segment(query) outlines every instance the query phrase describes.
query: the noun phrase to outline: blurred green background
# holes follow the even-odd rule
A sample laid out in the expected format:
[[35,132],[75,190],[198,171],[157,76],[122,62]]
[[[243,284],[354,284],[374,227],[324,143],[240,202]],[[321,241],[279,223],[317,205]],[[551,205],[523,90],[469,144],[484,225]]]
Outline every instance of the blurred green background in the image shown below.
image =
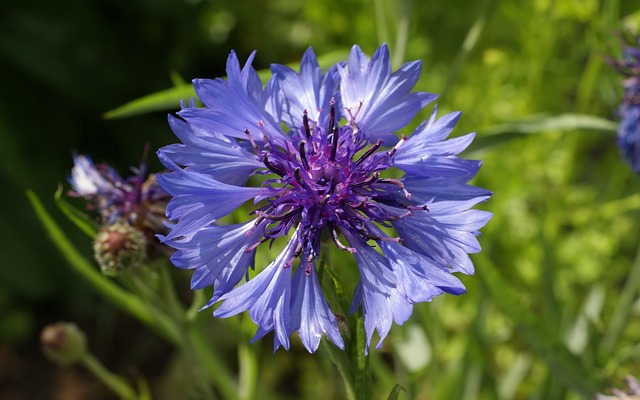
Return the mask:
[[[625,28],[638,29],[640,0],[409,1],[357,0],[304,2],[272,0],[258,2],[181,0],[93,1],[65,1],[22,0],[0,4],[0,177],[3,185],[0,276],[0,398],[53,398],[57,367],[41,359],[36,343],[42,325],[61,319],[78,321],[91,336],[94,350],[113,368],[123,370],[139,363],[143,373],[160,376],[169,373],[154,361],[167,359],[170,350],[157,338],[137,353],[111,354],[119,346],[138,347],[152,335],[143,328],[134,328],[134,338],[124,342],[119,332],[137,325],[103,303],[69,267],[46,236],[25,197],[26,188],[36,192],[82,250],[90,257],[90,242],[55,209],[53,195],[59,183],[65,185],[73,151],[91,154],[94,160],[109,162],[122,172],[138,162],[145,142],[153,149],[176,141],[166,123],[166,113],[179,107],[117,119],[104,119],[103,114],[136,98],[174,86],[176,75],[185,79],[222,76],[228,52],[234,48],[242,60],[257,48],[256,69],[266,69],[270,63],[295,63],[310,44],[318,55],[348,50],[356,42],[369,54],[383,41],[388,42],[396,68],[402,60],[423,59],[423,75],[416,89],[440,94],[439,114],[456,110],[464,112],[453,136],[477,130],[478,142],[465,156],[485,160],[475,183],[496,193],[484,207],[496,214],[480,238],[485,252],[475,257],[477,276],[463,278],[469,293],[460,297],[446,296],[416,307],[413,318],[402,327],[394,327],[383,350],[371,352],[378,398],[385,398],[396,382],[408,389],[399,398],[432,399],[573,399],[614,386],[622,387],[626,374],[640,376],[640,303],[638,299],[640,265],[633,266],[640,238],[640,181],[620,159],[612,131],[584,118],[544,119],[559,114],[590,115],[615,121],[618,101],[621,97],[620,79],[603,59],[621,53],[617,33]],[[261,359],[266,398],[325,398],[337,393],[330,376],[323,376],[314,358],[299,351],[268,353]],[[38,371],[42,376],[29,386],[26,371]],[[295,387],[285,386],[291,376],[297,378]],[[431,113],[429,106],[414,125]],[[158,161],[151,159],[151,169],[160,169]]]

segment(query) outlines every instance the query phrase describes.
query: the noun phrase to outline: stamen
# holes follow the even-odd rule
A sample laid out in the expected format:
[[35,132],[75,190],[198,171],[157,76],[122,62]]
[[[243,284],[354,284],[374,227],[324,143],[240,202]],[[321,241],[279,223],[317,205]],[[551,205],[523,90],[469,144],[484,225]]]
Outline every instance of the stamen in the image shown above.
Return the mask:
[[272,164],[268,159],[268,156],[265,154],[263,158],[263,162],[267,168],[273,172],[281,177],[284,177],[285,173],[279,169],[276,165]]
[[391,157],[395,154],[402,144],[406,142],[407,138],[404,134],[403,134],[401,138],[398,142],[388,153],[389,157]]
[[346,108],[350,118],[350,125],[356,126],[357,128],[357,125],[355,125],[355,120],[361,109],[363,104],[363,101],[359,101],[358,104],[356,112],[352,114],[352,109],[350,108]]
[[348,247],[341,243],[338,237],[338,233],[333,224],[330,224],[330,227],[332,238],[335,244],[339,249],[343,251],[347,251],[351,253],[355,253],[357,249],[350,247]]
[[370,147],[359,159],[355,161],[355,165],[359,165],[360,164],[377,151],[382,144],[384,142],[380,139]]
[[311,135],[308,119],[307,110],[305,109],[303,113],[303,124],[307,140],[308,139],[309,139]]
[[411,200],[411,194],[406,190],[404,185],[403,182],[397,179],[387,178],[382,178],[378,180],[378,182],[383,183],[387,183],[395,185],[399,187],[403,192],[408,200]]
[[398,215],[389,215],[388,220],[389,221],[395,221],[405,217],[413,215],[413,211],[412,210],[408,210],[402,214]]
[[303,208],[304,207],[300,206],[284,214],[280,215],[274,215],[261,211],[257,211],[256,214],[264,218],[269,219],[273,221],[279,221],[287,219],[297,214],[302,211]]
[[270,239],[266,237],[262,237],[260,240],[244,249],[244,253],[249,253],[254,250],[262,244],[268,241]]
[[306,147],[306,143],[304,140],[299,143],[299,152],[302,163],[306,170],[310,170],[309,166],[308,161],[306,157],[306,150],[305,145]]
[[379,240],[392,242],[399,243],[399,244],[403,242],[402,238],[398,237],[380,237],[380,238],[376,240]]
[[330,161],[335,161],[336,154],[338,145],[338,130],[335,124],[335,101],[333,98],[330,103],[330,113],[329,126],[328,133],[332,133],[332,148],[330,157]]
[[258,147],[251,135],[249,130],[246,127],[244,130],[245,135],[246,134],[251,145],[255,154],[258,155]]
[[295,250],[293,254],[293,259],[297,258],[300,254],[302,252],[303,248],[302,242],[298,242]]
[[376,172],[374,174],[365,180],[358,182],[349,186],[352,188],[363,187],[375,182],[379,178],[379,174],[380,173]]

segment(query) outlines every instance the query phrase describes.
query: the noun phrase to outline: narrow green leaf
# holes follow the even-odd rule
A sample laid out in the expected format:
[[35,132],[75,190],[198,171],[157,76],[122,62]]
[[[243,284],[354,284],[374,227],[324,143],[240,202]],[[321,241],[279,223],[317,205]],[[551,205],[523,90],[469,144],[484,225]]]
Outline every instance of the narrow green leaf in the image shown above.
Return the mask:
[[52,240],[67,260],[73,269],[89,282],[98,293],[117,307],[153,328],[162,336],[170,342],[177,343],[181,340],[175,326],[160,315],[154,314],[136,297],[130,294],[100,273],[96,267],[83,256],[79,252],[66,236],[47,211],[35,193],[29,190],[27,196],[35,212]]
[[406,393],[406,389],[401,385],[400,384],[396,384],[393,388],[388,397],[388,400],[397,400],[400,392],[403,391]]
[[454,62],[449,71],[445,85],[440,94],[440,99],[445,98],[457,81],[465,63],[476,46],[487,24],[497,7],[496,6],[499,2],[496,0],[485,0],[478,16],[468,31],[464,41],[457,54]]
[[350,360],[348,360],[346,353],[338,348],[324,335],[321,340],[320,351],[322,351],[329,355],[329,357],[338,371],[343,381],[347,400],[355,400],[356,396],[353,382],[354,378],[350,366]]
[[102,116],[107,119],[111,119],[122,118],[159,111],[168,110],[175,110],[179,109],[180,100],[190,101],[188,100],[196,97],[195,90],[191,84],[187,84],[156,92],[131,101],[121,106],[107,112]]
[[598,389],[599,377],[592,371],[587,370],[579,358],[574,355],[560,342],[555,332],[548,332],[543,328],[551,325],[542,321],[521,303],[514,291],[510,290],[510,285],[504,279],[496,267],[488,258],[485,251],[476,255],[476,260],[478,264],[478,275],[490,294],[494,303],[513,321],[519,334],[525,342],[529,344],[538,356],[546,362],[555,377],[563,381],[565,385],[587,398],[592,398]]
[[[172,88],[159,91],[131,101],[110,111],[104,113],[103,117],[107,119],[112,119],[128,117],[152,112],[163,111],[174,111],[179,109],[180,100],[188,101],[192,98],[196,98],[196,93],[191,83],[176,85]],[[336,51],[318,57],[318,62],[321,68],[324,70],[348,57],[348,53],[344,51]],[[256,71],[263,82],[271,76],[271,72],[267,69]],[[175,72],[171,76],[174,84],[182,81]],[[287,64],[294,69],[299,68],[299,63]]]
[[354,358],[353,365],[355,372],[355,382],[354,386],[357,400],[367,400],[372,398],[372,378],[370,364],[369,360],[365,353],[366,349],[366,335],[364,327],[364,318],[361,312],[357,312],[354,318],[352,318],[355,325],[352,330],[356,334],[354,335],[355,347],[355,355],[351,356]]
[[590,115],[576,114],[561,114],[556,116],[542,115],[536,115],[521,121],[514,122],[496,125],[480,131],[480,135],[475,139],[473,143],[467,150],[469,152],[477,151],[497,145],[530,134],[554,132],[562,132],[579,130],[600,132],[605,133],[616,133],[618,123],[606,119]]
[[170,78],[172,83],[174,87],[187,85],[189,83],[185,81],[183,77],[177,72],[175,71],[171,71],[170,74]]
[[631,268],[623,289],[619,297],[612,317],[607,323],[605,332],[599,348],[599,355],[603,361],[608,359],[612,354],[619,337],[629,321],[629,317],[640,286],[640,247],[639,247],[633,264]]
[[93,239],[97,234],[99,230],[99,226],[97,222],[89,217],[89,216],[76,208],[66,201],[62,196],[62,186],[59,186],[54,196],[55,203],[58,207],[69,219],[72,222],[83,232]]

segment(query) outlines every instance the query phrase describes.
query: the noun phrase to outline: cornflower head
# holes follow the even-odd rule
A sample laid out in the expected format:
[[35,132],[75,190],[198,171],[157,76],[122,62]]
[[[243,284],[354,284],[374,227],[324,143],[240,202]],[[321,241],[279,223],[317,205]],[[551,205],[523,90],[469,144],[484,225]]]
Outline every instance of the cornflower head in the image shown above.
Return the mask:
[[87,209],[98,211],[102,225],[109,226],[121,221],[125,222],[135,228],[152,235],[165,231],[165,211],[169,196],[159,185],[156,179],[156,175],[147,173],[145,148],[145,154],[138,168],[131,168],[134,174],[126,178],[122,178],[115,169],[105,164],[94,164],[89,156],[73,154],[74,165],[68,180],[72,188],[68,195],[76,197],[84,197],[87,201]]
[[621,119],[619,124],[617,136],[617,141],[622,153],[624,159],[636,173],[640,173],[640,37],[634,37],[632,38],[627,38],[627,43],[623,45],[623,49],[622,58],[618,60],[608,60],[613,66],[624,78],[623,82],[624,96],[618,111]]
[[[283,65],[271,65],[272,77],[264,87],[251,65],[254,52],[242,69],[233,51],[227,61],[227,79],[194,79],[195,90],[205,107],[183,106],[177,117],[169,116],[169,124],[181,142],[158,150],[159,159],[172,171],[157,177],[162,187],[173,197],[167,208],[167,217],[176,222],[162,240],[177,250],[171,258],[176,267],[194,270],[191,287],[199,289],[213,285],[213,295],[207,306],[222,302],[213,315],[224,318],[246,311],[258,326],[255,340],[274,330],[274,349],[290,346],[289,336],[296,330],[308,352],[315,352],[324,333],[339,348],[345,348],[335,317],[321,289],[317,271],[319,255],[331,243],[354,256],[360,276],[353,298],[351,312],[362,307],[368,348],[375,330],[380,335],[379,348],[394,322],[401,324],[410,317],[414,303],[427,301],[444,292],[461,295],[466,289],[453,272],[474,273],[469,254],[481,251],[476,236],[492,214],[469,208],[489,198],[490,192],[467,184],[482,163],[456,157],[472,142],[474,134],[447,140],[460,115],[456,112],[436,119],[436,111],[409,136],[398,139],[395,133],[406,126],[437,95],[413,91],[421,70],[421,63],[413,60],[392,73],[387,45],[380,46],[369,60],[357,45],[352,48],[347,64],[339,63],[323,74],[311,48],[303,55],[299,73]],[[245,283],[237,286],[253,266],[257,246],[282,237],[288,238],[282,252],[265,268]],[[224,225],[216,222],[249,200],[253,200],[252,220],[240,224]],[[401,180],[384,173],[393,167],[405,172]],[[245,186],[250,176],[264,176],[261,185]]]

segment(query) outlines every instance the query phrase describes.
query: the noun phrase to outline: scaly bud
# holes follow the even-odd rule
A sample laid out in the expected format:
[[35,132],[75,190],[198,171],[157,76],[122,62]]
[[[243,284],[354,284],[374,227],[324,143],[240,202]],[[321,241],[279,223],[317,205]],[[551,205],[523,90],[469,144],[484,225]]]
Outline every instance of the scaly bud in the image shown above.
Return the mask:
[[81,360],[86,350],[86,339],[84,333],[73,323],[63,322],[59,322],[47,326],[42,330],[40,338],[42,351],[52,361],[61,365],[71,365]]
[[146,258],[147,241],[144,234],[124,221],[119,221],[113,225],[105,226],[100,230],[94,242],[94,255],[104,275],[111,276],[115,276],[123,270],[136,267],[143,263]]

